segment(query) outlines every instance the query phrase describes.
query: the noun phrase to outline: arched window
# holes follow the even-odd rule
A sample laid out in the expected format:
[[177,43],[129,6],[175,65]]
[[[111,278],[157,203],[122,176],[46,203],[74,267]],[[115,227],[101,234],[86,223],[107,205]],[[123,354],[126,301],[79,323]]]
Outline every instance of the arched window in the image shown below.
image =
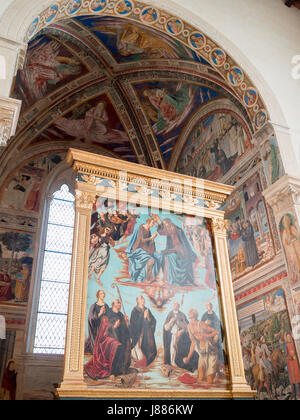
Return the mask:
[[70,277],[75,211],[75,197],[70,193],[68,185],[64,184],[52,196],[47,214],[47,225],[41,262],[40,277],[40,284],[38,304],[36,325],[33,343],[33,353],[52,354],[64,354],[68,305],[69,285]]

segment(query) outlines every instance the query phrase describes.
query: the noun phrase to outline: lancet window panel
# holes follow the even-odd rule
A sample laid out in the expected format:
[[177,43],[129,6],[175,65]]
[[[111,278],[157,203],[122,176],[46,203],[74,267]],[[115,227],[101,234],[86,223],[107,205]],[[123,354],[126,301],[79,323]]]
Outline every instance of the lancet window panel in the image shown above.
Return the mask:
[[49,207],[47,226],[47,231],[43,253],[43,265],[42,270],[37,318],[33,352],[43,354],[64,354],[68,305],[69,287],[73,239],[75,208],[75,200],[67,185],[63,185],[60,190],[55,192]]

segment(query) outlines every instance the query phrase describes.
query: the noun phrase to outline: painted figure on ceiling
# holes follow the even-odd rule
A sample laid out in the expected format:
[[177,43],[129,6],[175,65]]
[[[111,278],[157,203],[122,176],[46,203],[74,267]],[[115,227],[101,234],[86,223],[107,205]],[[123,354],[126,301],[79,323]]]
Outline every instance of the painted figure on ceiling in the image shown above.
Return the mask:
[[190,102],[194,92],[192,88],[187,84],[183,85],[179,84],[174,92],[169,92],[164,89],[144,89],[144,97],[148,99],[153,108],[153,112],[149,115],[150,119],[156,122],[154,129],[155,132],[159,133],[163,131],[169,131],[181,121]]
[[125,28],[120,31],[117,31],[117,45],[118,51],[122,56],[126,57],[131,55],[140,54],[144,54],[148,58],[175,58],[177,57],[174,51],[168,43],[158,37],[153,35],[144,29],[134,25],[126,25]]
[[55,41],[51,41],[46,44],[44,42],[30,48],[27,54],[24,69],[20,71],[20,75],[21,81],[27,89],[23,91],[24,100],[29,104],[33,101],[41,100],[47,93],[49,86],[57,85],[60,82],[72,76],[79,76],[82,72],[82,68],[81,64],[77,58],[75,58],[60,56],[61,45]]
[[57,128],[79,140],[84,139],[89,143],[95,142],[105,144],[116,144],[125,143],[129,141],[128,137],[125,131],[108,128],[109,117],[106,109],[107,105],[105,101],[100,101],[97,105],[85,113],[85,118],[76,120],[65,118],[60,118],[55,124]]

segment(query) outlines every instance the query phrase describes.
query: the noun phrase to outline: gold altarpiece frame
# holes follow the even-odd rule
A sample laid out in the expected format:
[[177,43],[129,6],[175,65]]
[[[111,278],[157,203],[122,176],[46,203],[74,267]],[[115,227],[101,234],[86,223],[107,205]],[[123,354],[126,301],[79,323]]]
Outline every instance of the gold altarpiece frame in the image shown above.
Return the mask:
[[[70,149],[66,159],[77,174],[76,195],[76,210],[67,330],[66,335],[65,362],[63,382],[57,390],[59,398],[100,398],[126,399],[145,398],[158,399],[167,398],[181,399],[185,398],[214,399],[246,399],[253,398],[255,392],[250,389],[245,378],[229,261],[227,245],[226,223],[223,211],[218,210],[232,191],[232,187],[147,167],[72,149]],[[183,387],[165,388],[161,386],[129,388],[123,388],[119,386],[92,386],[86,379],[84,370],[86,361],[85,354],[88,288],[90,283],[89,272],[90,235],[92,214],[95,209],[95,202],[98,197],[128,203],[156,211],[198,218],[209,222],[214,252],[215,271],[218,279],[217,290],[220,307],[219,315],[222,320],[227,364],[226,374],[227,380],[226,385],[221,387]]]

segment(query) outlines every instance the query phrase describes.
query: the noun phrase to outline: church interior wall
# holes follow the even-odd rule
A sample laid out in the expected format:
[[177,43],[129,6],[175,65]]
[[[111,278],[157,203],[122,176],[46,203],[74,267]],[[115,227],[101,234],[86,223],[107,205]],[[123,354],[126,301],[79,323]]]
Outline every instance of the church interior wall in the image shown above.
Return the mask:
[[[146,64],[152,63],[153,70],[133,71],[130,66],[143,66],[140,62],[120,53],[103,42],[101,48],[111,70],[114,66],[120,72],[117,83],[112,84],[107,77],[107,69],[97,54],[89,54],[84,39],[89,24],[82,18],[45,29],[37,40],[30,41],[22,69],[17,72],[12,89],[8,88],[10,79],[0,81],[0,93],[22,101],[21,113],[16,133],[1,156],[0,221],[1,268],[8,277],[10,288],[0,301],[0,313],[6,317],[9,336],[14,340],[6,343],[10,350],[2,358],[1,371],[10,359],[15,359],[18,367],[17,399],[53,399],[53,384],[62,382],[63,357],[34,355],[29,345],[32,340],[30,328],[35,291],[37,287],[36,266],[48,187],[64,160],[67,150],[71,147],[185,174],[233,185],[235,189],[223,208],[228,222],[228,241],[232,274],[246,375],[251,386],[258,387],[258,373],[253,371],[253,340],[265,339],[273,350],[275,375],[270,390],[263,387],[259,397],[269,399],[289,399],[293,393],[286,350],[295,315],[300,315],[300,264],[296,255],[300,240],[297,206],[281,213],[266,199],[265,192],[273,188],[296,167],[300,128],[297,113],[299,108],[300,84],[291,77],[290,61],[297,48],[296,41],[299,29],[297,14],[290,16],[290,9],[280,9],[290,23],[283,35],[275,33],[271,18],[279,19],[278,5],[271,7],[271,1],[255,2],[263,17],[272,10],[268,23],[244,2],[239,10],[231,0],[230,19],[223,1],[205,2],[186,2],[183,16],[191,17],[191,10],[208,23],[202,29],[215,40],[221,40],[225,33],[235,59],[245,63],[245,51],[252,68],[258,69],[253,73],[254,91],[262,94],[260,106],[251,116],[245,103],[241,102],[233,91],[234,83],[226,85],[211,63],[199,58],[194,62],[189,49],[182,50],[179,44],[163,36],[166,57],[156,57],[154,49],[147,51]],[[29,80],[28,68],[33,65],[35,47],[41,53],[50,48],[59,58],[61,72],[56,80]],[[160,116],[152,105],[146,90],[158,93],[164,90],[179,99],[190,112],[189,116],[177,105],[178,118],[173,126]],[[90,139],[77,130],[87,127],[77,121],[86,121],[100,102],[109,114],[106,128],[110,135],[102,144],[97,141],[97,131],[90,132]],[[11,53],[0,44],[0,53],[7,57],[8,74],[17,60],[15,51],[10,43]],[[13,37],[10,22],[12,10],[8,8],[4,14],[7,27],[3,29],[18,44],[18,52],[23,41]],[[110,20],[110,31],[105,37],[111,41],[116,36],[115,27],[124,31],[124,23]],[[71,36],[72,24],[82,29],[82,39],[76,43]],[[287,225],[293,226],[294,248],[286,244]],[[288,126],[291,130],[292,150],[286,151],[281,140],[289,134]],[[175,0],[166,3],[170,11],[179,11],[181,4]],[[29,280],[27,290],[18,287],[18,281],[26,275]],[[29,25],[35,17],[32,11],[38,2],[32,1],[33,6],[26,16]],[[173,59],[180,60],[186,71],[174,67]],[[265,59],[266,44],[276,51]],[[242,16],[247,16],[248,29],[244,32]],[[101,45],[96,33],[92,32],[91,39]],[[298,337],[294,342],[299,356],[300,346]],[[40,12],[48,7],[45,1],[40,7]],[[17,251],[12,245],[18,240],[20,245]],[[280,61],[280,70],[271,71]],[[281,105],[282,113],[276,111],[277,103]],[[115,142],[115,133],[121,141],[121,145]],[[38,81],[40,88],[30,89]],[[285,80],[283,90],[279,76]],[[238,23],[232,28],[232,18]]]

